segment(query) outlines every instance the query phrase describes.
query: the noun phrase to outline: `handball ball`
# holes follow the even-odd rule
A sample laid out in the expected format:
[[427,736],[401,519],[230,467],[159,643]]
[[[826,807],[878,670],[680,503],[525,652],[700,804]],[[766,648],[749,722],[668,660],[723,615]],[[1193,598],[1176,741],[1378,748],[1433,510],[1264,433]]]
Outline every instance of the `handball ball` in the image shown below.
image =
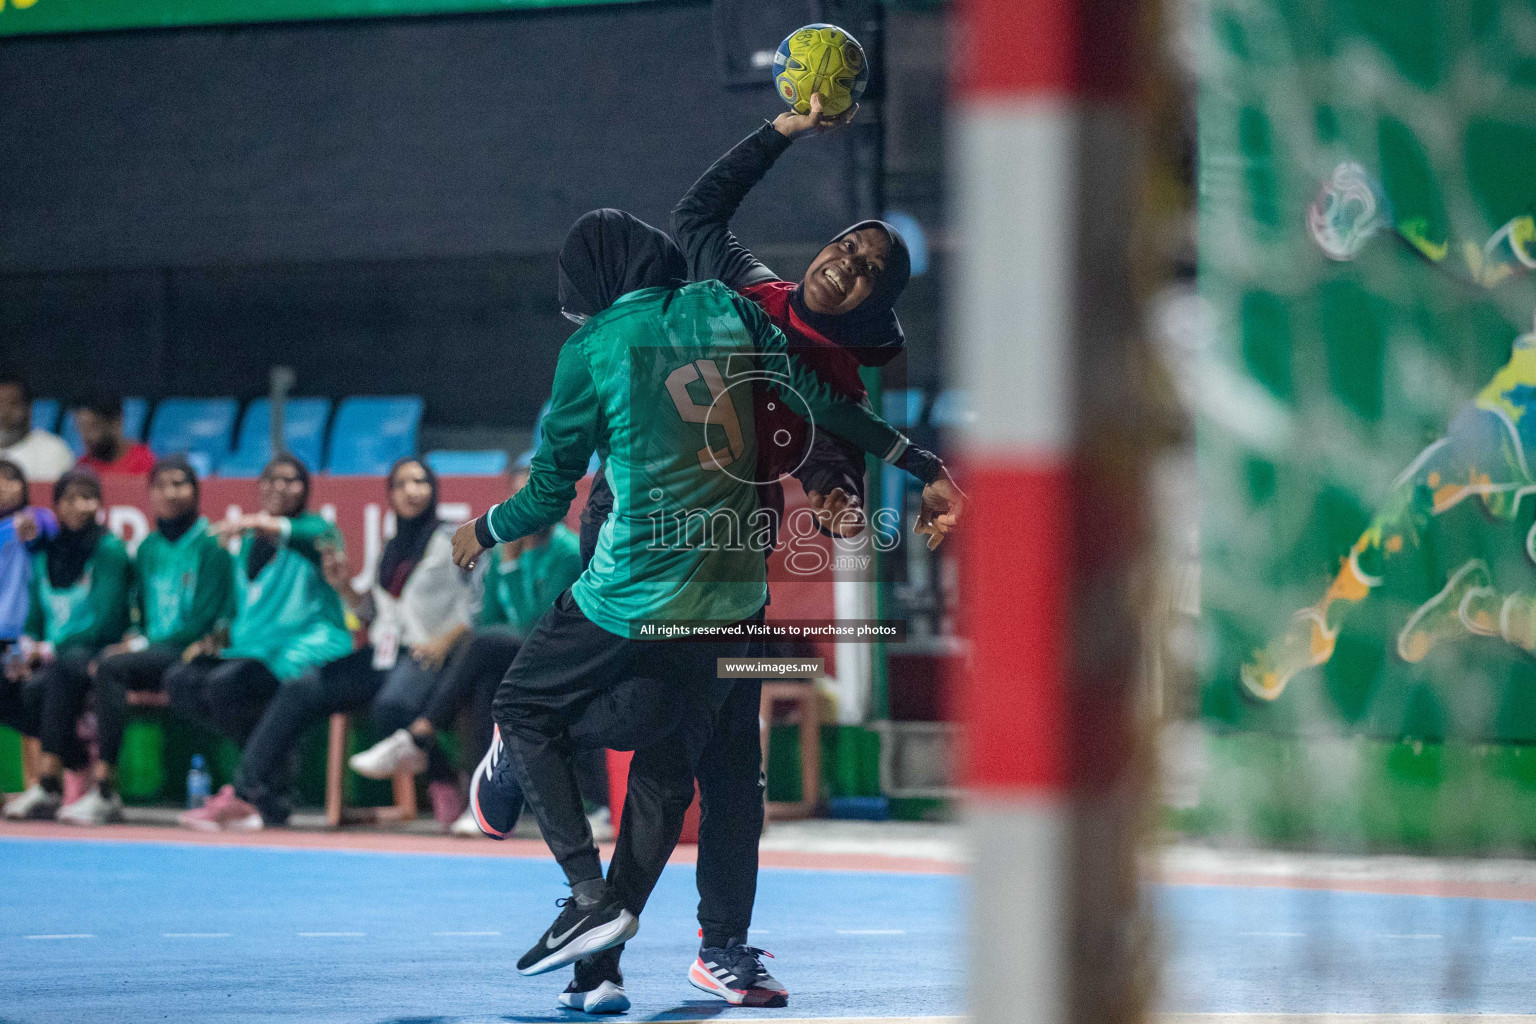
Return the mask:
[[816,23],[799,28],[781,43],[774,57],[774,80],[778,92],[792,110],[800,114],[809,114],[812,94],[821,93],[823,113],[830,117],[837,117],[858,102],[868,82],[868,66],[862,46],[846,31],[830,24]]

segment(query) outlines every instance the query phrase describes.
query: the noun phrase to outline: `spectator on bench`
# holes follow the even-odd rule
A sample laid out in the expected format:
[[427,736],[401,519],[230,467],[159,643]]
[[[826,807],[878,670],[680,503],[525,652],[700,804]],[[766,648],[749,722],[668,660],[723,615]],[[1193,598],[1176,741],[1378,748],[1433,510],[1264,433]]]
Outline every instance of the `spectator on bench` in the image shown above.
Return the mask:
[[20,466],[27,479],[36,482],[53,483],[74,464],[74,455],[61,438],[45,430],[32,428],[33,394],[26,380],[14,372],[0,371],[0,457]]
[[128,636],[102,650],[95,662],[93,692],[97,718],[98,758],[94,766],[94,787],[59,812],[58,820],[79,825],[98,825],[122,819],[122,803],[115,789],[115,770],[126,724],[127,691],[161,691],[165,672],[179,664],[186,649],[229,619],[233,596],[233,563],[199,509],[199,483],[192,465],[177,455],[157,462],[149,476],[149,507],[157,528],[140,542],[134,557],[134,603],[138,622]]
[[102,475],[119,474],[139,476],[150,472],[155,464],[154,456],[146,444],[128,440],[123,433],[123,399],[118,395],[97,390],[77,400],[72,410],[77,431],[85,450],[76,464]]
[[[212,530],[218,538],[244,534],[235,565],[235,601],[228,646],[211,635],[191,645],[186,662],[170,670],[165,680],[172,707],[244,745],[274,696],[309,670],[343,655],[353,647],[341,602],[320,571],[322,550],[341,547],[340,534],[325,519],[308,511],[309,477],[305,465],[292,455],[279,455],[267,464],[258,481],[262,511],[218,523]],[[228,784],[202,807],[179,816],[183,826],[207,830],[261,828],[261,812]]]
[[91,680],[88,666],[102,648],[120,639],[128,622],[129,557],[121,542],[96,521],[102,505],[100,480],[88,470],[71,470],[59,478],[55,487],[54,510],[60,529],[33,557],[27,637],[8,664],[4,698],[0,698],[0,720],[41,740],[42,752],[38,781],[5,806],[6,818],[54,818],[62,802],[64,769],[85,769],[89,753],[77,733],[77,719]]
[[4,655],[22,636],[28,614],[32,554],[57,533],[57,521],[49,509],[28,507],[28,488],[25,474],[20,466],[9,460],[0,459],[0,655]]
[[[407,729],[397,731],[349,760],[352,768],[364,776],[383,779],[401,770],[419,771],[426,764],[422,751],[433,749],[437,732],[450,728],[467,709],[470,729],[460,740],[466,769],[472,769],[490,745],[492,733],[491,701],[523,638],[565,588],[579,576],[582,568],[578,539],[559,523],[550,530],[497,546],[486,560],[478,627],[455,659],[440,676],[419,714]],[[585,797],[606,808],[606,776],[592,784],[589,771],[581,777]],[[454,834],[477,836],[481,833],[468,807],[450,829]],[[516,493],[528,480],[526,469],[513,476],[511,492]],[[607,823],[595,820],[594,829]]]
[[[357,710],[371,705],[375,726],[390,733],[411,721],[472,621],[475,588],[470,575],[452,565],[451,550],[452,527],[437,519],[437,481],[428,466],[413,457],[395,463],[386,480],[388,500],[398,527],[381,554],[375,580],[366,595],[354,590],[344,555],[336,548],[325,551],[322,562],[327,582],[369,627],[369,643],[359,650],[305,673],[282,688],[253,732],[243,753],[235,784],[237,794],[258,809],[266,825],[284,824],[291,810],[287,797],[292,753],[307,727],[334,712]],[[445,758],[437,752],[432,769],[434,805],[452,798],[452,814],[458,814],[457,789]]]

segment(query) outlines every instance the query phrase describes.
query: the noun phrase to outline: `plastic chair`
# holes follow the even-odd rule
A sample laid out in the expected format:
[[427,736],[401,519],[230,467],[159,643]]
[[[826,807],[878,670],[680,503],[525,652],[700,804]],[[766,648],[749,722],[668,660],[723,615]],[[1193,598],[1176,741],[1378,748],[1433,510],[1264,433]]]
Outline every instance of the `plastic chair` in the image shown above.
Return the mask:
[[335,475],[385,475],[395,461],[415,451],[424,401],[418,396],[396,396],[392,397],[352,397],[341,402],[330,432],[328,472]]
[[[271,404],[268,398],[260,398],[250,402],[241,421],[234,452],[218,464],[218,474],[223,477],[256,478],[272,457],[271,434]],[[321,465],[325,429],[331,413],[331,399],[321,397],[289,398],[284,404],[283,430],[286,448],[302,461],[307,468],[314,469]]]
[[506,472],[508,461],[507,453],[503,450],[436,450],[426,454],[425,461],[435,474],[442,476],[500,476]]
[[159,403],[152,420],[147,441],[157,457],[180,453],[200,456],[213,466],[228,454],[238,407],[236,400],[231,397],[217,398],[168,398]]
[[[141,397],[125,397],[123,401],[123,433],[125,438],[134,441],[142,440],[148,411],[148,401]],[[71,412],[66,411],[59,432],[62,438],[77,457],[83,453],[84,446],[75,423],[75,419]]]
[[328,733],[325,804],[327,824],[333,828],[346,824],[400,823],[414,821],[418,815],[414,775],[404,772],[396,773],[392,778],[393,806],[373,808],[347,808],[344,804],[344,793],[349,715],[343,712],[330,715]]
[[60,404],[58,400],[47,398],[39,398],[32,401],[31,422],[32,428],[52,432],[59,418]]

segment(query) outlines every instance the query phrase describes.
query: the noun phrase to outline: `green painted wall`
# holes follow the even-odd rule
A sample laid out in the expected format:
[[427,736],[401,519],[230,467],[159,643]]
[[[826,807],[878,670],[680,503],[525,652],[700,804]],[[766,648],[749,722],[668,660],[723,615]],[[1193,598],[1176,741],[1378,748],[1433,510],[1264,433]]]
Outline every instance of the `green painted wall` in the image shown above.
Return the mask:
[[1483,290],[1432,264],[1388,232],[1374,239],[1353,262],[1328,261],[1307,235],[1306,209],[1334,165],[1354,159],[1379,178],[1400,223],[1417,217],[1430,237],[1483,239],[1536,200],[1536,46],[1530,39],[1532,4],[1477,0],[1215,0],[1202,42],[1198,98],[1200,285],[1216,324],[1201,360],[1203,389],[1224,399],[1203,408],[1197,432],[1202,484],[1203,624],[1200,713],[1217,725],[1284,735],[1342,732],[1376,737],[1521,742],[1536,741],[1536,659],[1500,638],[1457,636],[1414,665],[1397,657],[1394,641],[1412,613],[1445,585],[1448,574],[1474,557],[1488,561],[1499,593],[1536,591],[1536,569],[1524,546],[1536,519],[1536,503],[1526,500],[1517,515],[1499,517],[1475,499],[1444,513],[1388,568],[1383,585],[1345,618],[1331,663],[1298,674],[1274,704],[1249,701],[1236,686],[1240,665],[1284,630],[1292,613],[1318,601],[1360,533],[1394,493],[1393,481],[1509,359],[1516,335],[1531,329],[1536,293],[1530,276]]

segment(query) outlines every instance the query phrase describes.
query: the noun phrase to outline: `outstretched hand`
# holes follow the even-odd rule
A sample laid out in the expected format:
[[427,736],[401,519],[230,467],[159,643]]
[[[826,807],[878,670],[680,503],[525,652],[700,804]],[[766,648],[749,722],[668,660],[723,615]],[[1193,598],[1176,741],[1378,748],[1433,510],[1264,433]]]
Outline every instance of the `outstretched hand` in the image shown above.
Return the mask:
[[850,122],[858,112],[859,105],[855,104],[834,118],[823,114],[821,94],[815,92],[811,97],[809,114],[800,114],[792,110],[781,113],[772,122],[775,129],[786,137],[792,139],[809,131],[814,131],[819,134],[838,128]]
[[922,493],[922,504],[913,533],[928,536],[927,547],[931,550],[937,548],[958,522],[968,499],[959,488],[946,467],[941,477],[925,487]]

